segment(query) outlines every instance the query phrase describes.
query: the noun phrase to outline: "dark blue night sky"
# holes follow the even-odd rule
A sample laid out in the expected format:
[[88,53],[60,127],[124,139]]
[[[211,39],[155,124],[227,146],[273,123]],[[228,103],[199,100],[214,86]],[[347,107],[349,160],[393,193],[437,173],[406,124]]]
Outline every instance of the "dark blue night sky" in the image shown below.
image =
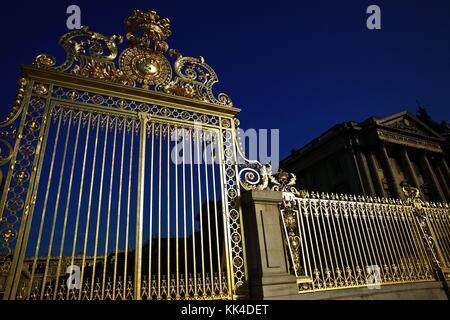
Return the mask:
[[[173,35],[169,40],[170,47],[179,49],[184,55],[197,56],[202,55],[218,74],[221,82],[215,88],[227,93],[242,111],[239,116],[243,128],[280,128],[281,158],[287,156],[292,148],[302,146],[335,124],[350,120],[361,121],[372,115],[385,116],[405,110],[416,113],[416,99],[420,100],[435,120],[450,120],[450,4],[449,0],[415,1],[367,1],[363,0],[319,1],[194,1],[78,1],[30,1],[2,3],[1,17],[2,25],[2,48],[0,52],[2,64],[1,116],[6,114],[15,95],[21,64],[29,64],[38,53],[47,53],[56,55],[60,64],[64,55],[57,43],[60,36],[66,32],[66,7],[71,4],[80,5],[82,12],[82,24],[90,26],[91,30],[109,35],[116,33],[124,35],[123,21],[135,7],[143,10],[154,9],[162,16],[171,18]],[[372,4],[380,5],[382,12],[382,30],[371,31],[366,28],[366,8]]]

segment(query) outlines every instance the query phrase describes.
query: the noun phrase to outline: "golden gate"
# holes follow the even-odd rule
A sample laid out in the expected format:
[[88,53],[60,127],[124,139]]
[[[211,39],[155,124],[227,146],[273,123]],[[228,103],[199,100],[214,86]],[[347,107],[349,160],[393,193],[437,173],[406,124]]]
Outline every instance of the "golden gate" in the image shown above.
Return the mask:
[[[155,12],[135,10],[125,21],[128,47],[119,54],[117,45],[123,42],[119,35],[108,37],[85,28],[65,34],[59,41],[67,56],[64,64],[57,66],[54,56],[40,54],[31,65],[23,66],[16,102],[7,119],[1,123],[1,150],[0,165],[6,167],[0,206],[0,293],[6,299],[228,299],[245,295],[246,268],[241,214],[238,199],[240,195],[236,115],[239,111],[225,94],[213,95],[212,87],[218,80],[214,70],[201,58],[184,57],[176,50],[170,50],[166,41],[171,34],[169,20],[158,16]],[[74,272],[79,274],[79,284],[71,287],[68,279]]]

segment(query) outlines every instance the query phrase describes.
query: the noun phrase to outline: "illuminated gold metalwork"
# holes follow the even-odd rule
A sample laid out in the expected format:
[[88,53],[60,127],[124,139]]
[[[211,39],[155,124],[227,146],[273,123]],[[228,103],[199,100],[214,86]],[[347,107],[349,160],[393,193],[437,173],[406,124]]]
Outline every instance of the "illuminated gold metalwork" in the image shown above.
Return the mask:
[[[119,54],[117,44],[123,43],[123,36],[115,35],[110,37],[91,31],[85,26],[78,30],[67,33],[61,38],[59,43],[66,50],[66,61],[61,65],[57,67],[55,58],[47,54],[41,54],[37,56],[33,63],[37,68],[71,73],[78,76],[126,85],[141,87],[191,99],[194,99],[214,104],[232,107],[232,102],[226,94],[221,93],[216,98],[213,92],[213,85],[219,81],[215,72],[205,61],[203,57],[195,58],[182,56],[178,50],[173,49],[169,51],[169,57],[176,57],[172,67],[165,55],[169,47],[166,41],[171,34],[169,20],[158,16],[156,12],[135,10],[131,16],[126,19],[125,26],[128,31],[126,38],[130,46],[120,54],[119,69],[116,65],[115,60]],[[176,77],[172,79],[172,69]]]
[[[228,299],[246,296],[245,286],[247,275],[239,197],[240,191],[236,166],[238,155],[234,117],[239,112],[225,94],[213,95],[213,85],[219,81],[216,74],[203,58],[184,57],[176,50],[170,50],[166,41],[171,34],[169,21],[152,11],[144,12],[136,10],[126,21],[128,47],[120,53],[116,45],[124,40],[119,34],[108,37],[84,27],[61,36],[60,44],[66,52],[66,60],[58,66],[55,58],[47,54],[38,55],[30,66],[24,66],[16,100],[10,113],[0,125],[0,166],[8,167],[0,204],[0,294],[5,299],[91,300],[102,299]],[[80,289],[68,288],[66,269],[72,265],[80,266]],[[182,168],[170,162],[171,151],[182,145]],[[206,149],[216,161],[208,164]],[[193,162],[196,158],[205,161],[198,165]]]
[[448,239],[450,230],[450,208],[448,204],[430,204],[422,201],[418,189],[404,185],[403,189],[407,198],[406,203],[400,200],[308,192],[303,191],[301,195],[290,192],[284,192],[284,202],[279,206],[284,229],[287,250],[292,273],[296,276],[300,293],[366,286],[372,284],[369,280],[373,275],[370,271],[371,266],[377,266],[380,271],[380,285],[413,282],[434,281],[448,279],[448,267],[449,263],[448,246],[442,239]]

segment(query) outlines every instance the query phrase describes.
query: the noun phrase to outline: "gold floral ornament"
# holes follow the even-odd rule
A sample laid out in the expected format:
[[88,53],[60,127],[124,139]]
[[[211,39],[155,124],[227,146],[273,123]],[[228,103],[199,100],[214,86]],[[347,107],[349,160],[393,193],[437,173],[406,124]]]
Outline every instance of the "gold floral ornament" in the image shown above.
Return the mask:
[[132,81],[124,76],[121,71],[117,69],[114,61],[118,54],[117,43],[122,43],[123,39],[121,35],[115,35],[108,37],[98,33],[90,31],[88,27],[84,26],[79,30],[70,32],[62,36],[59,43],[66,50],[66,60],[61,66],[55,66],[55,58],[46,54],[42,54],[36,57],[32,64],[40,68],[51,69],[62,72],[70,73],[78,76],[129,85],[133,85]]
[[176,56],[176,60],[174,64],[174,70],[176,75],[175,80],[163,87],[159,87],[158,89],[164,92],[213,103],[228,106],[232,106],[232,101],[227,95],[222,93],[218,95],[218,98],[215,97],[212,90],[213,85],[218,82],[218,77],[214,71],[205,61],[203,57],[196,58],[190,57],[183,57],[178,51],[173,49],[168,53],[172,56]]
[[[155,11],[147,11],[136,10],[126,19],[124,25],[127,30],[126,39],[129,46],[120,55],[118,66],[115,61],[119,54],[117,44],[123,43],[123,37],[119,35],[114,35],[110,37],[90,31],[88,27],[83,27],[79,30],[73,31],[63,35],[59,42],[66,52],[66,61],[61,65],[56,67],[56,60],[52,55],[42,54],[35,58],[33,65],[39,68],[73,74],[77,76],[122,84],[127,86],[140,87],[157,91],[172,95],[193,99],[224,106],[232,106],[232,102],[228,96],[222,93],[216,97],[212,89],[213,85],[218,82],[218,77],[212,68],[206,64],[203,58],[183,57],[176,49],[169,50],[167,39],[171,36],[170,23],[169,19],[160,17]],[[175,59],[173,66],[166,55]]]

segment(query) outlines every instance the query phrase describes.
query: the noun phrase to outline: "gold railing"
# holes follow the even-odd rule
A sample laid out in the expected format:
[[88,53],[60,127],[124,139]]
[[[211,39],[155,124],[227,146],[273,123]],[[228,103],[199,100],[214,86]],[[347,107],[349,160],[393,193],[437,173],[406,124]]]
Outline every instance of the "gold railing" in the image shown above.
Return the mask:
[[448,279],[447,267],[449,267],[450,225],[450,208],[448,204],[424,203],[415,199],[410,199],[404,202],[400,200],[312,193],[303,192],[302,194],[284,193],[284,201],[280,206],[280,210],[285,234],[287,254],[291,271],[297,278],[299,293],[360,287],[370,287],[376,285],[394,284],[440,280],[439,271]]

